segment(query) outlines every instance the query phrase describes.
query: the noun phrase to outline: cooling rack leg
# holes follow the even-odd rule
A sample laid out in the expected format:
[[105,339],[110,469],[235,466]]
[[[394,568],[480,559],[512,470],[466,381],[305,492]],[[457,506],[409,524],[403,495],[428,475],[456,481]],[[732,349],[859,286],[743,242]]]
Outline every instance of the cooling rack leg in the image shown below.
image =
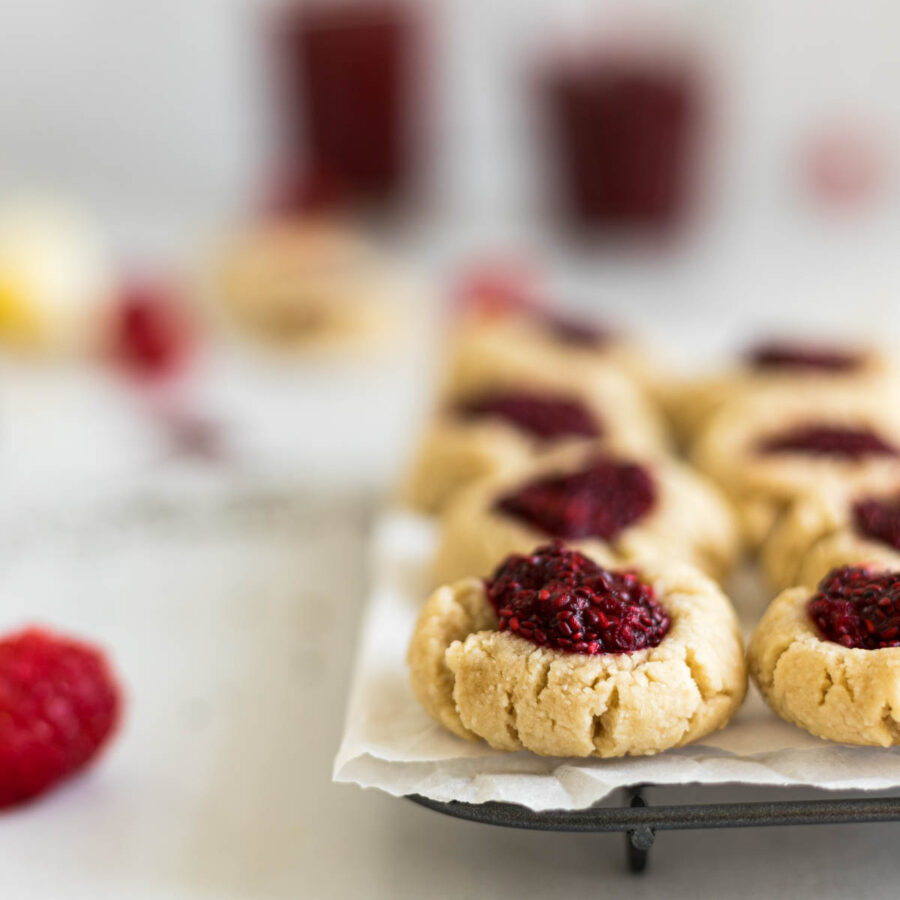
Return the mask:
[[[645,871],[647,866],[649,851],[655,840],[654,830],[646,826],[640,826],[630,830],[626,834],[626,853],[628,868],[634,874],[639,874]],[[629,791],[630,799],[629,806],[634,807],[643,807],[647,805],[640,786],[636,786]]]

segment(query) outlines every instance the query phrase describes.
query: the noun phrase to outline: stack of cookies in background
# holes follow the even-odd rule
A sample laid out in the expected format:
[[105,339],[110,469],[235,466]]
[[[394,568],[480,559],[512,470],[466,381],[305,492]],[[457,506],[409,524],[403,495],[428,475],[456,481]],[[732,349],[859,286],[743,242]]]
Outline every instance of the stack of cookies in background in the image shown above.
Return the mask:
[[[896,403],[898,378],[889,358],[874,348],[774,342],[754,347],[728,372],[683,381],[667,376],[639,343],[530,302],[510,305],[487,303],[466,315],[451,342],[437,402],[402,488],[405,505],[438,519],[432,594],[422,611],[408,651],[413,688],[424,709],[455,734],[500,748],[563,756],[642,755],[685,744],[726,725],[745,696],[747,668],[776,713],[824,738],[885,746],[900,742],[900,418]],[[750,641],[746,664],[734,609],[721,588],[743,554],[761,561],[770,587],[785,590],[771,605]]]

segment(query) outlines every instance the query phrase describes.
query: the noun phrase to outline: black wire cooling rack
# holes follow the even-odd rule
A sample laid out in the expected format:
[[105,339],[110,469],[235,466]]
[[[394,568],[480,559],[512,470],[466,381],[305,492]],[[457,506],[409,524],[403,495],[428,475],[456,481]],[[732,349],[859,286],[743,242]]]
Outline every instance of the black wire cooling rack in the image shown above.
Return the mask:
[[473,804],[458,802],[440,802],[418,795],[410,795],[408,799],[432,810],[461,819],[502,827],[561,832],[623,832],[626,838],[626,861],[631,873],[641,873],[646,869],[649,853],[658,831],[772,826],[815,825],[900,821],[900,798],[839,798],[818,800],[755,802],[652,806],[647,803],[645,792],[647,784],[626,789],[624,805],[617,807],[594,807],[582,810],[536,812],[515,804],[492,802]]

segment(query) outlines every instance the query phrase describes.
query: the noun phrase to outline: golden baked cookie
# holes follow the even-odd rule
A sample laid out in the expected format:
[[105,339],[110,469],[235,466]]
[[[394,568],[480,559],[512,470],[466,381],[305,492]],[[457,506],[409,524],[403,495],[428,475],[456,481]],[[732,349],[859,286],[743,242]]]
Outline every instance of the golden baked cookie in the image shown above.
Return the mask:
[[727,404],[713,416],[691,452],[694,463],[716,481],[735,503],[749,544],[759,546],[779,516],[794,499],[813,490],[828,490],[831,485],[851,491],[900,479],[900,413],[896,392],[885,387],[865,394],[817,389],[771,390]]
[[408,660],[413,690],[427,712],[445,727],[470,740],[483,739],[498,750],[527,750],[547,756],[608,757],[652,754],[690,742],[724,726],[742,703],[746,688],[746,673],[736,617],[727,599],[713,582],[689,566],[640,566],[636,574],[604,569],[583,555],[557,544],[507,559],[488,582],[470,578],[436,590],[422,610],[409,647]]
[[798,585],[814,585],[830,570],[846,563],[876,562],[900,567],[900,482],[892,478],[884,485],[871,484],[861,491],[836,486],[804,495],[795,501],[779,518],[762,547],[761,562],[769,581],[780,589]]
[[324,350],[375,343],[387,335],[396,323],[397,312],[394,302],[400,289],[398,279],[365,243],[351,231],[328,219],[270,220],[232,239],[223,252],[219,268],[218,291],[225,313],[235,327],[267,347],[278,350]]
[[511,353],[533,369],[566,368],[574,362],[584,368],[617,369],[654,398],[665,379],[653,361],[654,355],[626,336],[579,318],[538,307],[506,312],[502,315],[472,316],[463,322],[450,349],[450,376],[463,378],[472,358],[501,349]]
[[896,369],[885,354],[875,347],[849,343],[841,345],[816,342],[770,341],[749,348],[742,358],[727,371],[683,380],[673,385],[663,395],[663,401],[675,430],[682,442],[689,444],[701,431],[712,415],[730,400],[746,398],[771,389],[800,390],[814,389],[865,392],[897,377]]
[[446,583],[469,575],[486,576],[508,553],[525,552],[543,539],[560,538],[605,563],[654,558],[691,563],[716,578],[725,576],[739,553],[738,527],[731,509],[715,487],[699,474],[673,459],[608,454],[596,448],[569,448],[547,456],[528,468],[475,483],[450,504],[443,517],[434,568],[437,583]]
[[748,665],[752,676],[769,705],[779,716],[825,739],[863,745],[890,746],[900,744],[900,572],[847,567],[834,570],[815,587],[803,586],[787,589],[772,602],[752,636],[748,650]]
[[402,491],[404,503],[425,512],[439,511],[461,489],[480,478],[519,470],[546,453],[567,446],[598,443],[614,452],[659,455],[668,448],[662,420],[636,387],[613,368],[584,367],[575,360],[566,365],[537,368],[513,346],[501,344],[483,346],[480,352],[458,356],[449,374],[437,412],[423,438]]

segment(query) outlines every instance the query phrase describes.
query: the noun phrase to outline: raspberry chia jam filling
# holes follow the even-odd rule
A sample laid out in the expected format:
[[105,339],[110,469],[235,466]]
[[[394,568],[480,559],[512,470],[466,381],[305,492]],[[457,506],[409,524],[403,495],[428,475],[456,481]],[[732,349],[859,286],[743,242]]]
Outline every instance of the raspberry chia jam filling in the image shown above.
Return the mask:
[[643,582],[633,573],[606,570],[579,552],[567,549],[558,542],[535,549],[530,555],[510,555],[486,582],[486,593],[499,618],[499,630],[511,632],[536,644],[566,652],[593,655],[604,653],[628,653],[657,646],[669,631],[671,622],[664,608],[655,600],[652,586]]
[[831,571],[818,585],[818,591],[810,600],[807,607],[808,615],[824,638],[848,648],[872,650],[900,646],[900,572],[874,572],[860,567],[844,566]]
[[596,418],[579,402],[569,397],[510,390],[482,395],[458,404],[454,410],[465,420],[499,419],[540,440],[547,441],[569,437],[596,438],[602,436],[603,428]]
[[872,456],[898,456],[898,449],[869,428],[812,423],[798,426],[764,438],[758,443],[757,448],[762,454],[802,453],[819,456],[856,460]]
[[560,340],[573,346],[595,349],[601,349],[612,341],[613,335],[611,331],[595,324],[577,318],[559,314],[544,312],[541,317],[544,327],[552,334]]
[[828,372],[848,372],[860,369],[864,361],[863,354],[831,347],[783,341],[775,341],[760,344],[750,349],[746,356],[748,364],[753,368],[764,370],[817,371]]
[[512,517],[552,537],[567,539],[598,538],[609,541],[617,538],[623,530],[639,521],[652,510],[656,502],[656,486],[648,470],[639,465],[602,457],[593,459],[586,467],[568,474],[551,474],[532,481],[498,499],[494,505],[495,510]]
[[867,497],[856,502],[852,509],[853,524],[858,534],[886,545],[900,551],[900,495],[887,498]]

